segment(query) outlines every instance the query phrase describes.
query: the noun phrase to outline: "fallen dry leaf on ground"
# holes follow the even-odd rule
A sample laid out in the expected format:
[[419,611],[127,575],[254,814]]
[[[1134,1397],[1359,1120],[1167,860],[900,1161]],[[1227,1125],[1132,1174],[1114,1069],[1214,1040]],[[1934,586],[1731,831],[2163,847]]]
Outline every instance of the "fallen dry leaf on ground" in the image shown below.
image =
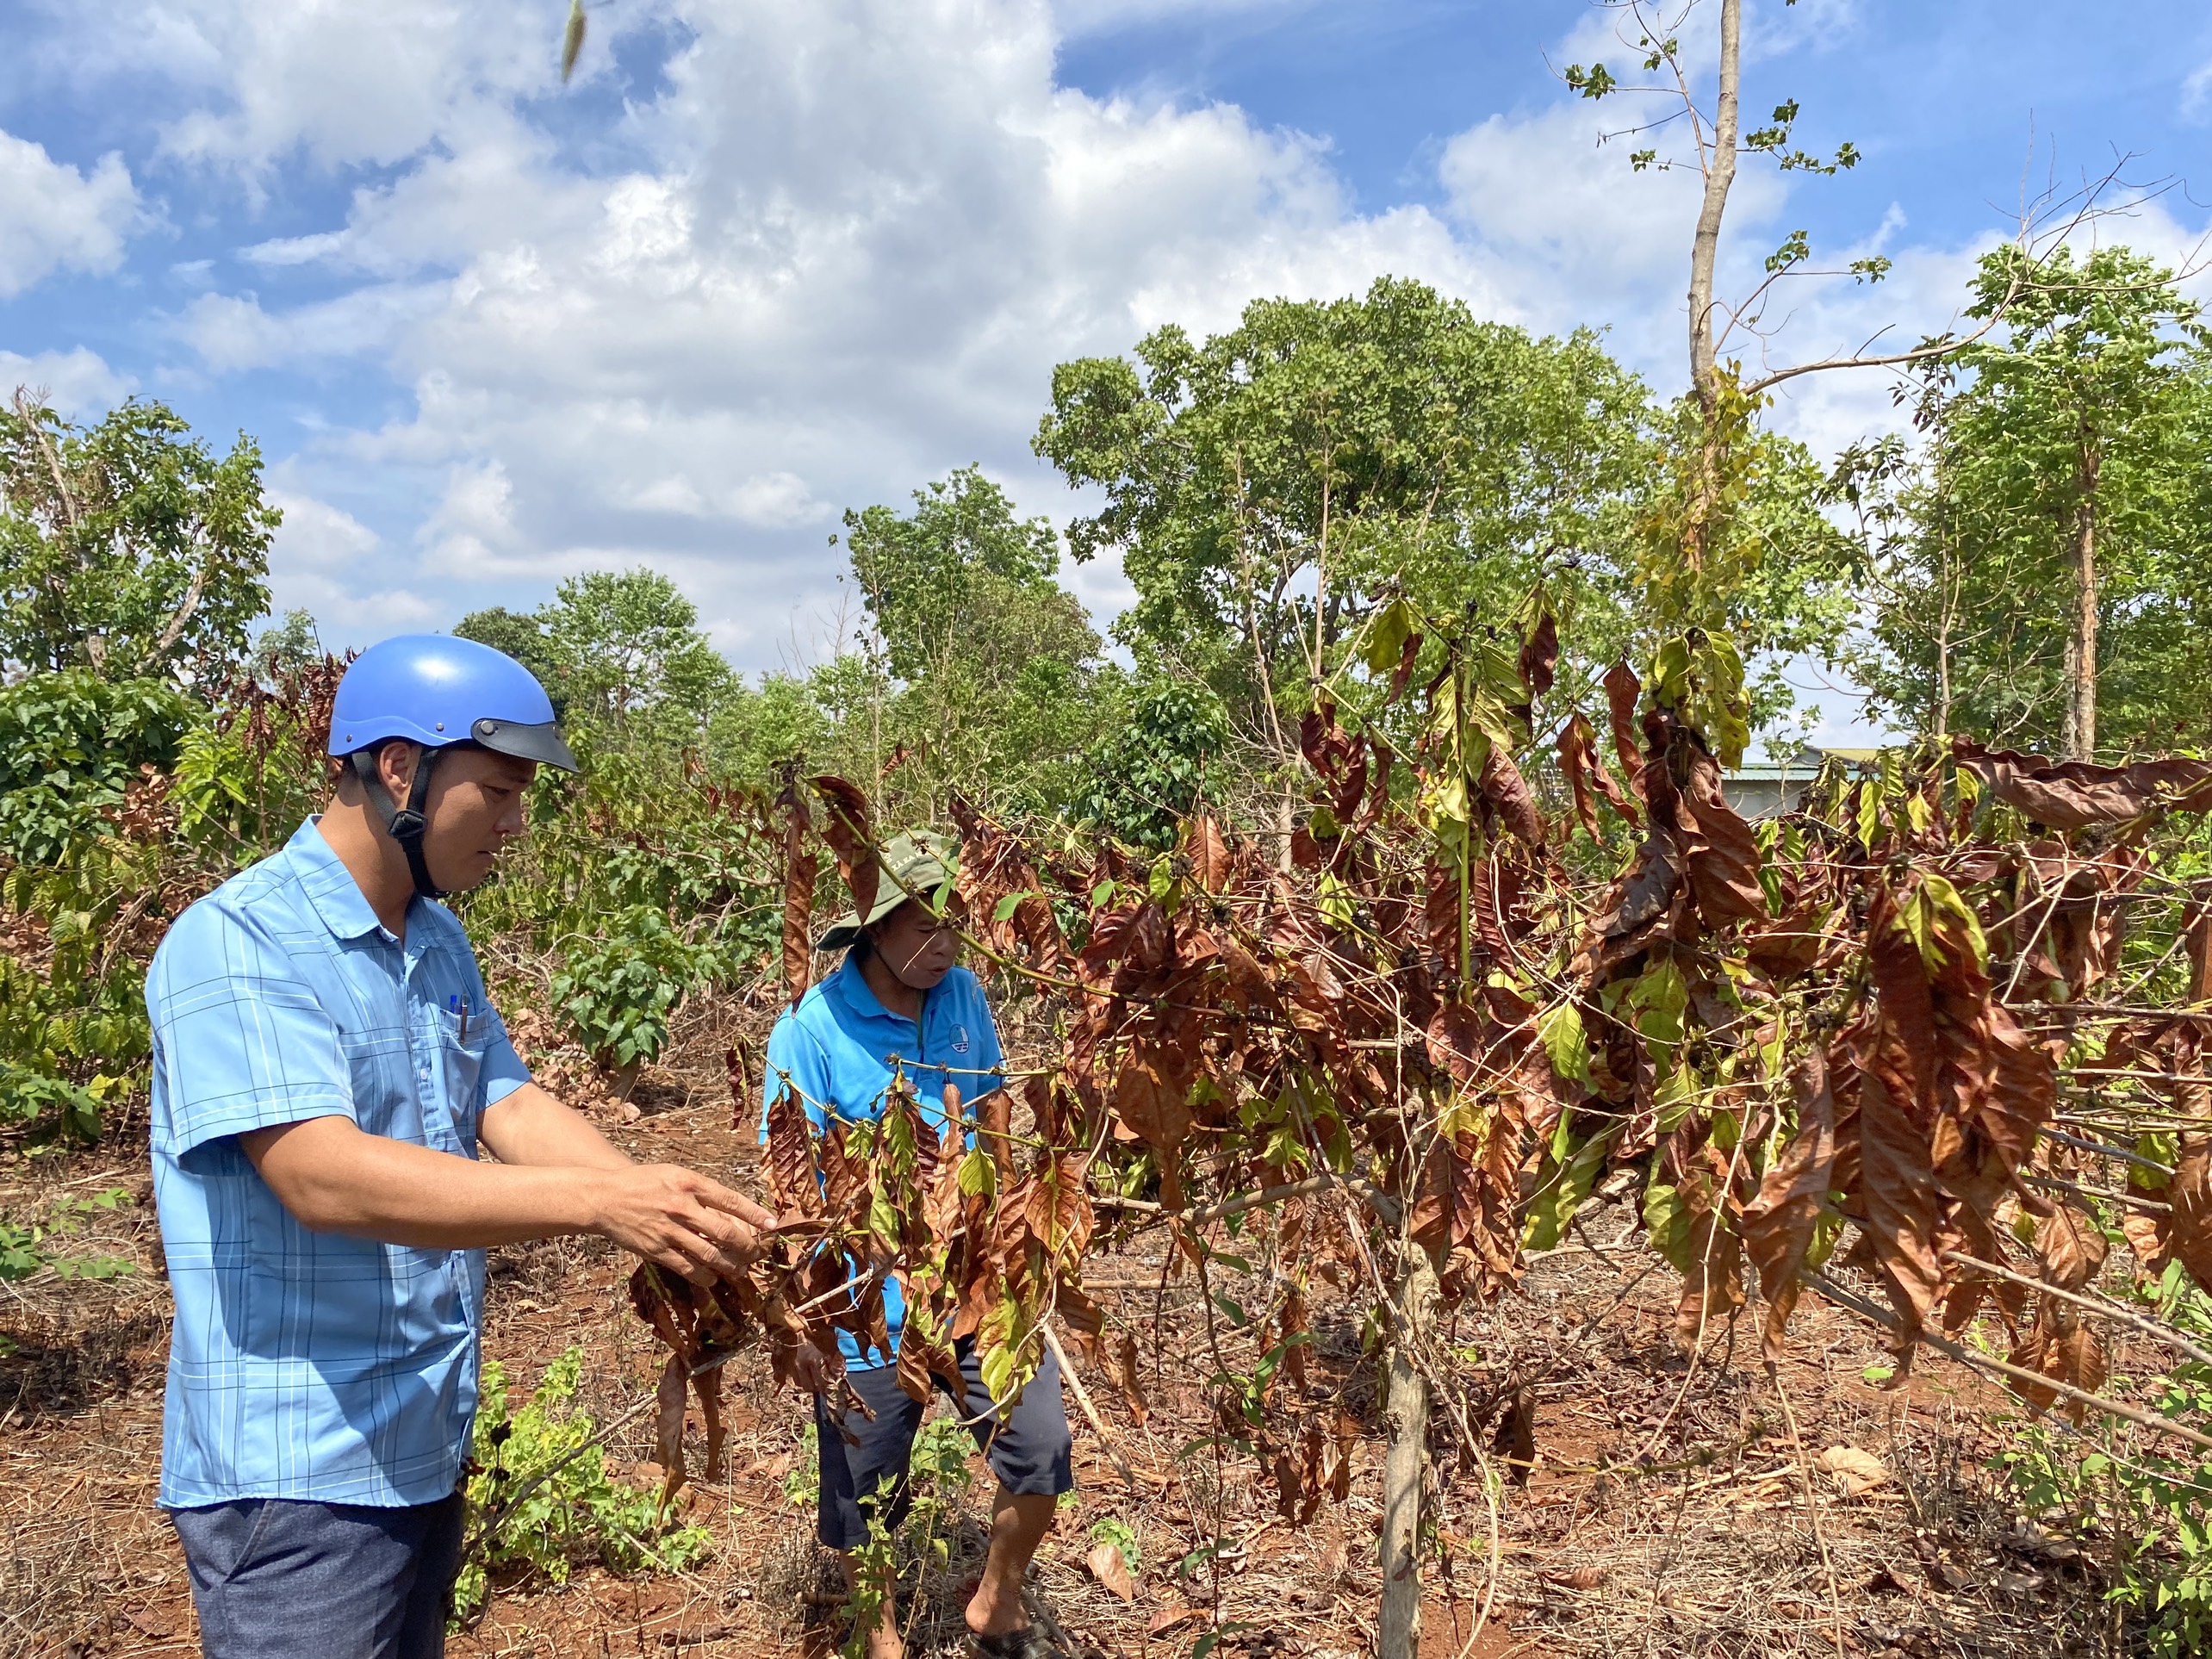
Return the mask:
[[1093,1575],[1102,1586],[1126,1603],[1133,1602],[1135,1594],[1135,1588],[1120,1546],[1108,1541],[1098,1544],[1086,1556],[1086,1563]]
[[1564,1571],[1544,1570],[1541,1575],[1546,1581],[1561,1587],[1581,1590],[1589,1590],[1597,1588],[1607,1576],[1607,1569],[1600,1565],[1591,1563]]
[[1824,1450],[1816,1459],[1817,1467],[1834,1478],[1845,1496],[1853,1497],[1886,1483],[1890,1478],[1889,1471],[1879,1458],[1863,1451],[1847,1445],[1837,1445]]
[[1146,1628],[1148,1636],[1158,1636],[1175,1629],[1188,1621],[1206,1619],[1209,1616],[1204,1609],[1178,1605],[1163,1608],[1152,1618]]

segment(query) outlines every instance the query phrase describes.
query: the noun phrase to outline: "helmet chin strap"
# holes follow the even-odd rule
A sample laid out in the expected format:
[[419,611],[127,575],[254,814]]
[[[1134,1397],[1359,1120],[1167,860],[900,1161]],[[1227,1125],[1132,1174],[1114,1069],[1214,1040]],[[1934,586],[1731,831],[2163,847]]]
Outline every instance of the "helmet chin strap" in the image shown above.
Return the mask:
[[357,751],[350,757],[370,800],[388,833],[398,843],[406,857],[416,893],[428,900],[442,899],[447,892],[432,882],[423,848],[427,825],[425,809],[432,770],[440,750],[425,746],[420,751],[405,806],[396,805],[382,781],[377,767],[382,746]]

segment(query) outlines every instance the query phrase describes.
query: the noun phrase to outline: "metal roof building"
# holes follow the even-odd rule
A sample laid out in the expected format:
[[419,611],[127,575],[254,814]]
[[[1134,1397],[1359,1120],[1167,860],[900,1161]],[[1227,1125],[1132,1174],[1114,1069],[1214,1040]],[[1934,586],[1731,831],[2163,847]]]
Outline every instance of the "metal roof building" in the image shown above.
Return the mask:
[[1827,747],[1807,744],[1785,761],[1746,763],[1723,776],[1723,792],[1729,804],[1747,818],[1758,819],[1793,810],[1801,798],[1805,789],[1826,761],[1836,760],[1855,767],[1873,766],[1882,751],[1872,747]]

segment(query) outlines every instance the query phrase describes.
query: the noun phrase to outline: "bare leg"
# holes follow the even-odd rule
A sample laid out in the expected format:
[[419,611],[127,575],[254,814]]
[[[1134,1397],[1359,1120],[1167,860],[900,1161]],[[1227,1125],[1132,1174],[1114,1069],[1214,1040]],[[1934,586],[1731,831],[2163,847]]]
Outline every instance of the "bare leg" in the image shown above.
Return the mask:
[[979,1588],[966,1610],[966,1623],[978,1635],[999,1635],[1024,1628],[1029,1621],[1022,1603],[1022,1588],[1026,1569],[1052,1525],[1059,1500],[1050,1495],[1016,1495],[1000,1488],[995,1501],[988,1554]]
[[[894,1588],[890,1582],[883,1584],[881,1605],[877,1624],[867,1635],[866,1659],[904,1659],[904,1649],[896,1615]],[[851,1552],[840,1552],[848,1588],[857,1583],[856,1575],[861,1570]]]

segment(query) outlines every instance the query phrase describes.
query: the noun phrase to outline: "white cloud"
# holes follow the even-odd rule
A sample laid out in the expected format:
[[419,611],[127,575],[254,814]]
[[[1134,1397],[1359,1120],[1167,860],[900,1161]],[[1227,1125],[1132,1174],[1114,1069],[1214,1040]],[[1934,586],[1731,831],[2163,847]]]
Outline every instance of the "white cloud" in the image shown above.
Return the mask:
[[2212,109],[2212,59],[2209,59],[2193,71],[2184,80],[2182,87],[2181,110],[2184,116],[2193,121],[2202,121]]
[[100,158],[90,173],[53,159],[42,146],[0,131],[0,300],[24,291],[59,268],[105,273],[121,264],[126,237],[140,216],[137,193],[121,156],[112,152]]
[[[1388,273],[1427,279],[1487,315],[1550,329],[1612,319],[1611,345],[1665,394],[1681,386],[1693,174],[1632,174],[1624,143],[1595,143],[1613,108],[1570,99],[1477,123],[1442,146],[1443,207],[1354,210],[1320,140],[1260,127],[1235,106],[1097,99],[1056,84],[1054,56],[1066,36],[1164,14],[1168,0],[638,0],[594,10],[579,89],[558,91],[551,15],[538,0],[411,0],[252,8],[233,0],[120,0],[83,49],[198,87],[196,110],[166,130],[171,156],[264,189],[303,158],[352,191],[330,217],[239,233],[263,291],[201,294],[166,320],[209,374],[352,365],[388,375],[413,401],[378,426],[310,436],[290,486],[308,503],[282,568],[334,634],[381,616],[446,621],[485,601],[534,602],[559,576],[594,564],[662,568],[698,600],[715,640],[751,667],[817,649],[850,600],[823,533],[842,507],[905,501],[916,484],[978,461],[1029,511],[1066,515],[1072,499],[1026,449],[1058,360],[1126,349],[1161,322],[1218,330],[1255,296],[1338,296]],[[1775,350],[1807,355],[1855,345],[1886,320],[1909,339],[1949,317],[1973,250],[1915,247],[1891,224],[1896,274],[1878,289],[1804,283]],[[1789,181],[1747,166],[1731,203],[1723,293],[1746,293],[1786,224]],[[1801,382],[1779,413],[1795,430],[1846,438],[1891,419],[1881,376]],[[1770,55],[1855,27],[1855,0],[1806,0],[1746,51]],[[1069,575],[1102,616],[1128,600],[1121,573],[1094,564]],[[1557,59],[1622,54],[1581,22]],[[1297,8],[1308,0],[1193,0],[1220,11]],[[635,78],[610,97],[618,44]],[[320,503],[355,502],[382,533]]]
[[132,382],[89,349],[80,346],[65,352],[46,352],[28,357],[0,349],[0,399],[20,387],[47,393],[49,404],[66,419],[83,421],[120,402],[132,390]]
[[202,294],[171,320],[171,329],[214,373],[227,374],[324,357],[358,355],[378,356],[389,351],[407,324],[438,303],[444,287],[439,284],[375,283],[357,289],[326,301],[274,314],[264,310],[256,295]]
[[[178,331],[217,372],[351,351],[387,366],[415,391],[412,417],[322,445],[318,469],[418,468],[445,482],[416,540],[441,581],[525,589],[587,564],[652,562],[681,579],[720,637],[764,660],[786,650],[793,616],[835,615],[841,559],[820,534],[843,506],[904,501],[919,482],[980,460],[1031,510],[1065,511],[1067,495],[1025,450],[1058,359],[1126,348],[1161,321],[1219,328],[1254,296],[1354,292],[1385,271],[1426,276],[1496,314],[1513,302],[1438,217],[1415,207],[1363,219],[1349,211],[1323,151],[1302,138],[1260,131],[1237,109],[1136,107],[1055,87],[1053,18],[1038,0],[883,0],[835,9],[698,0],[682,13],[692,39],[666,65],[665,88],[600,140],[623,165],[586,172],[564,154],[505,83],[440,68],[428,80],[457,90],[433,113],[392,103],[389,141],[357,131],[339,149],[376,156],[432,127],[440,135],[394,175],[356,192],[344,221],[248,249],[258,264],[367,276],[346,297],[287,313],[244,295],[204,296],[178,317]],[[283,144],[314,145],[313,121],[240,85],[231,113],[184,147],[250,167]],[[245,54],[322,54],[310,9]],[[1087,586],[1120,599],[1118,576],[1086,571]]]
[[454,469],[440,502],[419,530],[418,538],[426,549],[425,565],[463,579],[531,574],[536,564],[521,548],[513,519],[513,489],[504,464],[494,463]]
[[657,480],[631,494],[626,504],[644,511],[671,513],[694,519],[724,518],[761,529],[789,529],[835,519],[835,510],[814,498],[803,479],[790,471],[778,470],[743,479],[726,488],[711,487],[704,489],[686,475],[674,474]]
[[274,474],[266,497],[283,515],[271,547],[271,568],[300,572],[344,573],[369,561],[382,547],[381,538],[370,528],[344,511],[278,482],[284,475]]
[[282,462],[269,472],[268,500],[284,515],[271,544],[269,576],[274,612],[303,608],[318,618],[324,644],[333,650],[364,645],[387,633],[450,624],[446,607],[391,578],[398,573],[380,536],[350,513],[306,492],[296,468]]
[[221,374],[269,366],[289,356],[295,331],[287,323],[266,315],[253,295],[239,296],[208,293],[202,295],[186,308],[178,320],[177,332],[209,368]]
[[240,250],[241,257],[256,264],[280,268],[334,261],[342,258],[347,239],[339,233],[320,233],[299,237],[274,239]]
[[[292,0],[282,6],[240,5],[224,0],[140,0],[123,13],[162,21],[163,69],[204,79],[212,96],[167,129],[164,147],[180,158],[233,167],[252,177],[297,152],[325,167],[400,165],[451,134],[451,122],[486,100],[550,90],[556,83],[557,21],[525,0],[382,0],[370,6],[347,0]],[[625,21],[612,9],[594,14],[600,47]],[[106,48],[139,67],[152,67],[151,50],[136,53],[126,39]],[[115,34],[128,34],[133,25],[121,21]]]

